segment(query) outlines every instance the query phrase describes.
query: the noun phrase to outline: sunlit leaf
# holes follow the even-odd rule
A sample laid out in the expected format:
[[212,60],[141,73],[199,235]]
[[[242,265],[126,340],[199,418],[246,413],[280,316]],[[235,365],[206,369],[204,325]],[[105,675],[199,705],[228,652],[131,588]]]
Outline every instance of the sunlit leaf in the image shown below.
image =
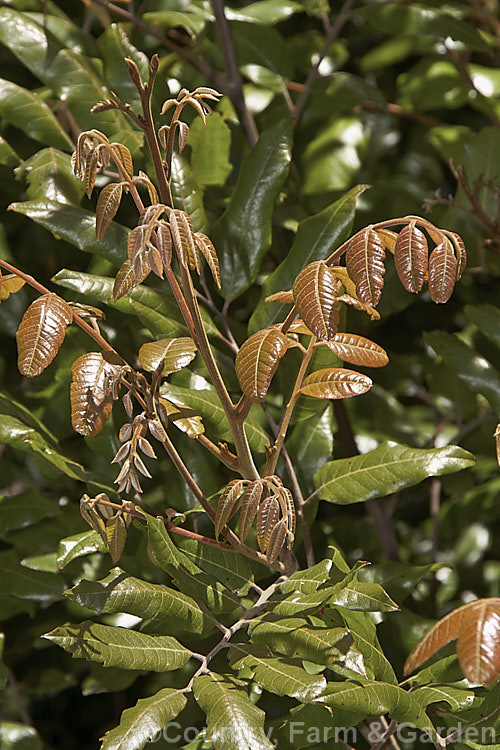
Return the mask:
[[18,367],[21,374],[31,377],[39,375],[54,359],[64,339],[67,325],[73,321],[73,315],[68,303],[54,293],[43,295],[33,302],[26,311],[20,324],[16,335],[18,346]]
[[457,649],[460,665],[466,677],[472,684],[491,685],[500,672],[500,599],[491,597],[470,602],[452,611],[437,623],[411,652],[405,664],[405,674],[412,672],[449,642],[458,638]]
[[183,647],[175,638],[168,636],[153,636],[120,627],[114,627],[87,621],[79,624],[66,624],[56,628],[43,636],[73,655],[73,658],[83,658],[89,661],[95,661],[109,667],[113,666],[126,669],[162,672],[178,669],[188,662],[191,657],[191,651]]
[[229,676],[223,676],[213,672],[195,678],[193,686],[194,697],[207,716],[207,738],[213,742],[217,750],[252,750],[273,750],[274,746],[268,738],[264,729],[265,714],[263,710],[257,707],[249,698],[245,682]]
[[389,360],[387,355],[384,349],[367,338],[355,334],[343,333],[336,333],[332,339],[328,341],[328,347],[342,360],[358,366],[377,367],[385,366]]
[[135,706],[127,709],[122,713],[120,722],[114,729],[107,731],[102,740],[101,750],[138,750],[151,742],[155,741],[162,731],[183,709],[187,700],[185,692],[179,689],[169,688],[163,688],[152,696],[138,700]]
[[99,534],[93,530],[89,530],[60,540],[57,553],[57,565],[59,569],[63,569],[67,565],[74,560],[80,557],[96,552],[105,552],[106,548]]
[[304,268],[299,274],[294,282],[293,293],[298,312],[306,325],[319,339],[327,341],[333,337],[337,331],[339,320],[339,315],[336,296],[339,289],[339,282],[330,268],[323,261],[315,261]]
[[87,437],[98,435],[111,413],[113,400],[109,383],[110,378],[119,374],[120,367],[106,361],[101,353],[92,352],[83,355],[76,360],[72,367],[71,400],[72,423],[75,431]]
[[194,235],[194,239],[198,248],[203,255],[209,267],[210,271],[218,289],[221,289],[221,281],[219,261],[215,248],[209,237],[201,232],[196,232]]
[[162,376],[165,376],[171,373],[179,370],[188,365],[194,358],[196,354],[196,347],[192,339],[188,337],[182,337],[174,339],[167,338],[152,342],[147,343],[141,346],[138,355],[141,366],[146,370],[150,372],[155,372],[163,360]]
[[443,303],[447,302],[453,291],[457,277],[457,272],[458,264],[450,242],[446,239],[435,247],[430,256],[429,260],[428,283],[431,299],[436,303]]
[[197,437],[205,432],[202,417],[193,410],[186,407],[178,406],[165,398],[160,397],[160,401],[164,408],[170,421],[179,429],[187,434],[192,439]]
[[373,229],[367,228],[354,236],[348,245],[346,255],[346,267],[349,275],[355,283],[359,299],[364,303],[375,308],[380,299],[384,283],[385,265],[384,267],[385,251],[384,242]]
[[118,210],[121,201],[123,189],[121,183],[111,183],[103,188],[99,195],[96,210],[96,239],[100,241],[111,223]]
[[363,394],[371,388],[372,384],[371,379],[364,375],[344,368],[328,368],[315,371],[306,377],[300,390],[302,394],[316,398],[341,399]]
[[237,376],[244,394],[253,402],[259,402],[264,400],[280,361],[288,347],[288,339],[279,329],[265,329],[254,334],[241,346],[236,357],[235,366]]
[[427,240],[424,233],[416,226],[414,222],[411,222],[402,229],[397,238],[394,251],[396,268],[400,281],[407,290],[411,292],[419,292],[422,288],[426,277],[428,262],[428,247]]
[[382,497],[418,483],[430,476],[438,476],[468,468],[476,462],[474,456],[464,449],[454,446],[431,449],[419,449],[407,447],[388,440],[367,453],[326,463],[315,475],[316,494],[322,499],[339,504],[348,504],[362,502],[377,497]]
[[115,302],[122,298],[128,291],[142,283],[149,274],[150,270],[149,266],[145,263],[141,261],[139,274],[137,276],[135,265],[133,266],[127,258],[120,268],[116,276],[113,287],[113,299]]

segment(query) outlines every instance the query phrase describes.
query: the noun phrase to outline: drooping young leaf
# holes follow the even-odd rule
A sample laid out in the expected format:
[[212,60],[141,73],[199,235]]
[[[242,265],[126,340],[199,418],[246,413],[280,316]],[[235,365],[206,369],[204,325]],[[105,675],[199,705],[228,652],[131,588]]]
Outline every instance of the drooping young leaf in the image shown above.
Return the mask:
[[448,236],[450,237],[454,247],[457,260],[457,268],[456,277],[458,281],[461,278],[467,262],[467,255],[465,245],[461,237],[457,234],[453,232],[448,232]]
[[236,511],[238,506],[238,501],[244,488],[244,483],[240,480],[232,480],[218,499],[216,515],[214,522],[214,528],[215,538],[218,539],[225,525],[229,521]]
[[291,142],[292,126],[289,119],[282,121],[262,133],[256,146],[244,159],[229,206],[215,227],[215,244],[218,249],[221,266],[222,287],[224,296],[228,301],[233,300],[250,286],[257,276],[261,261],[271,245],[271,221],[276,199],[286,177],[291,157]]
[[274,375],[278,367],[280,360],[286,352],[288,345],[288,339],[279,329],[271,328],[254,333],[241,347],[236,357],[235,364],[236,374],[243,392],[252,402],[259,402],[264,400]]
[[239,535],[242,542],[246,539],[255,519],[264,488],[262,482],[256,482],[252,483],[244,492],[241,501],[239,523]]
[[353,237],[348,244],[346,255],[346,267],[349,275],[356,285],[357,295],[363,303],[375,308],[381,297],[384,281],[385,268],[384,264],[385,254],[385,246],[383,241],[372,228],[368,227]]
[[120,372],[120,366],[106,361],[101,353],[93,352],[82,355],[72,365],[72,379],[70,392],[71,398],[71,404],[72,424],[75,431],[87,437],[92,437],[98,434],[101,430],[111,413],[113,401],[109,380]]
[[123,189],[121,183],[112,183],[105,186],[100,192],[96,208],[96,240],[100,241],[110,225],[118,210],[121,201]]
[[338,280],[330,268],[323,261],[315,261],[304,268],[299,274],[294,282],[293,289],[294,300],[299,314],[308,328],[320,339],[326,341],[331,340],[337,331],[339,320],[339,315],[336,296],[340,286]]
[[54,359],[64,339],[67,326],[73,321],[73,315],[68,303],[54,293],[48,293],[41,296],[30,305],[26,311],[20,324],[16,335],[18,347],[18,367],[21,374],[31,377],[39,375]]
[[446,303],[451,296],[454,288],[457,277],[458,264],[450,241],[444,238],[443,242],[436,246],[432,252],[429,259],[428,283],[431,299],[436,303]]
[[437,623],[411,652],[405,664],[405,674],[412,672],[438,651],[441,647],[458,638],[457,651],[460,665],[467,679],[473,684],[491,685],[500,672],[500,598],[491,597],[470,602],[452,611]]
[[121,716],[120,723],[114,729],[107,731],[102,740],[100,750],[140,750],[158,737],[166,725],[181,713],[187,701],[186,695],[182,690],[171,688],[164,688],[148,698],[139,699],[135,706],[125,710]]
[[262,646],[231,643],[230,661],[233,668],[249,667],[254,674],[254,680],[266,690],[281,696],[287,695],[293,697],[302,702],[309,702],[318,698],[326,686],[326,680],[322,674],[316,675],[309,674],[300,665],[300,661],[287,658],[275,658],[268,647]]
[[328,368],[317,370],[306,377],[300,390],[302,394],[316,398],[338,399],[351,397],[365,393],[371,388],[372,384],[371,379],[364,375],[344,368]]
[[147,343],[141,346],[138,355],[141,366],[146,370],[150,372],[154,372],[163,360],[162,376],[165,376],[181,369],[189,364],[194,358],[196,354],[196,347],[193,341],[190,337],[182,337],[174,339],[167,338],[152,342]]
[[266,498],[261,502],[257,516],[257,537],[259,546],[262,552],[266,552],[272,532],[279,520],[280,507],[277,499],[274,495]]
[[394,252],[396,269],[399,279],[407,291],[418,293],[421,290],[425,280],[428,264],[428,246],[426,236],[419,228],[415,226],[415,222],[411,222],[403,228],[397,237]]
[[112,666],[124,669],[164,672],[179,669],[191,659],[191,651],[185,648],[172,636],[152,636],[125,628],[102,625],[88,620],[79,624],[68,623],[56,628],[43,636],[73,655],[73,658],[82,658],[100,663],[108,667]]
[[205,259],[209,267],[210,271],[218,289],[221,289],[221,280],[219,260],[214,245],[208,236],[201,232],[194,232],[194,238],[195,242]]
[[190,597],[170,587],[149,582],[129,575],[118,567],[112,569],[106,578],[99,581],[82,580],[65,594],[70,600],[77,602],[80,606],[88,608],[100,613],[114,614],[123,612],[144,618],[177,625],[188,632],[201,633],[204,625],[204,614],[198,604]]
[[333,338],[328,341],[329,348],[342,360],[355,365],[369,367],[381,367],[386,365],[389,360],[387,354],[384,349],[377,344],[362,336],[355,334],[340,332],[335,334]]
[[223,676],[211,671],[210,674],[200,676],[195,678],[193,686],[194,695],[198,703],[207,716],[207,737],[218,750],[232,750],[236,747],[240,750],[273,750],[274,746],[268,738],[264,730],[265,713],[252,702],[248,695],[245,683],[241,680],[228,676]]
[[115,278],[113,286],[113,300],[116,302],[124,296],[133,288],[139,285],[146,279],[150,272],[150,267],[141,259],[139,263],[139,270],[136,262],[133,266],[127,258],[120,268]]
[[119,514],[118,514],[106,520],[105,528],[106,540],[111,558],[114,564],[118,562],[123,552],[125,546],[127,535],[127,528],[123,517]]
[[468,468],[476,462],[474,456],[460,447],[453,446],[431,449],[422,449],[410,448],[388,440],[367,453],[326,463],[316,474],[314,478],[316,489],[311,497],[317,495],[322,499],[338,504],[349,504],[387,495],[416,484],[431,476],[438,476]]

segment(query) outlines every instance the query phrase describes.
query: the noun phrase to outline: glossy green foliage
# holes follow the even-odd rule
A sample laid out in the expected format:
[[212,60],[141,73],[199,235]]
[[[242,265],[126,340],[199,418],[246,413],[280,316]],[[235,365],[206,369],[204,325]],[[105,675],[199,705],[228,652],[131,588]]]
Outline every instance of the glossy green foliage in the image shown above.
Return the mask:
[[[463,727],[462,747],[484,750],[500,742],[497,617],[491,617],[492,637],[469,621],[467,645],[450,643],[405,677],[404,664],[411,651],[440,618],[474,599],[499,602],[498,424],[500,417],[500,277],[498,8],[494,2],[329,3],[300,0],[223,3],[227,25],[215,11],[218,2],[66,3],[61,0],[11,0],[0,7],[0,194],[5,211],[0,225],[0,257],[63,298],[64,322],[79,314],[156,390],[157,420],[151,428],[133,420],[152,406],[146,398],[130,419],[123,396],[134,375],[113,358],[97,360],[107,407],[100,412],[97,389],[83,382],[79,398],[101,429],[95,437],[78,436],[71,428],[70,388],[81,381],[71,366],[101,348],[73,324],[57,333],[58,353],[35,379],[18,375],[15,331],[39,292],[0,276],[0,746],[9,750],[139,750],[150,747],[201,750],[334,748],[358,748],[379,749],[389,727],[401,729],[400,747],[425,748]],[[169,124],[174,107],[160,115],[163,101],[209,86],[225,94],[190,110],[175,133],[169,185],[178,223],[163,214],[173,245],[144,269],[127,254],[130,234],[145,218],[136,208],[166,201],[147,190],[145,172],[160,190],[141,128],[117,108],[90,113],[96,103],[116,95],[139,114],[142,100],[123,60],[131,57],[145,83],[153,53],[160,53],[159,70],[151,102],[156,129]],[[427,292],[411,294],[426,283],[426,262],[411,266],[407,229],[394,258],[396,225],[382,230],[386,269],[380,306],[368,309],[356,296],[371,271],[360,270],[357,291],[339,251],[356,232],[394,217],[422,215],[424,201],[432,225],[461,235],[468,253],[467,267],[446,304],[434,305]],[[233,405],[247,393],[237,409],[253,463],[226,513],[224,489],[238,474],[233,416],[221,401],[201,336],[194,336],[166,278],[168,252],[180,286],[182,257],[197,295],[206,336]],[[95,192],[74,175],[71,158],[81,132],[95,130],[130,150],[138,198],[127,184],[109,211],[95,210],[103,187],[124,180],[115,161],[95,170]],[[286,332],[276,330],[292,309],[294,282],[305,267],[333,257],[328,266],[331,299],[319,293],[311,310],[295,287],[303,320],[321,335],[316,349],[309,330],[296,321]],[[389,363],[374,369],[339,359],[344,351],[332,340],[337,329],[388,353]],[[117,493],[113,460],[120,452],[141,475],[143,511],[134,484]],[[474,654],[490,667],[487,688],[465,679],[460,665],[474,663]],[[348,399],[349,389],[334,391],[330,381],[349,368],[367,393]],[[270,447],[287,413],[285,450],[275,462]],[[127,282],[116,295],[115,278],[128,256]],[[314,313],[332,318],[334,325],[314,328]],[[174,455],[180,456],[194,484],[174,468]],[[232,534],[240,534],[248,548],[235,552]],[[162,429],[172,443],[170,458],[162,447]],[[286,488],[292,492],[298,523],[287,503]],[[39,341],[23,358],[37,360]],[[201,487],[208,506],[202,509],[195,486]],[[308,370],[295,390],[305,355]],[[430,230],[429,248],[443,241]],[[146,240],[133,251],[152,252]],[[256,488],[253,468],[265,482]]]

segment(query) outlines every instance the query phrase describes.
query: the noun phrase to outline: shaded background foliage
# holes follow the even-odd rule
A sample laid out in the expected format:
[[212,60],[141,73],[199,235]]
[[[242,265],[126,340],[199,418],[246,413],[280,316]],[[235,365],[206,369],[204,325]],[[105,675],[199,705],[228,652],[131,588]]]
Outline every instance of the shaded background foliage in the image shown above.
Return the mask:
[[[235,235],[241,216],[221,218],[255,134],[226,96],[205,129],[194,123],[183,160],[177,159],[174,190],[185,196],[201,230],[213,237],[222,256],[223,279],[233,278],[227,315],[239,344],[273,315],[263,297],[293,282],[294,272],[284,266],[299,221],[317,213],[360,183],[373,185],[359,196],[352,230],[392,216],[420,213],[424,203],[433,222],[462,234],[469,252],[469,267],[446,307],[404,292],[389,265],[379,323],[349,311],[349,330],[371,337],[389,351],[390,365],[377,371],[372,391],[343,405],[306,404],[296,415],[288,447],[306,493],[314,491],[313,474],[326,460],[365,452],[387,439],[420,448],[459,444],[477,456],[475,469],[426,482],[386,499],[377,516],[364,505],[340,506],[322,503],[311,532],[318,561],[332,544],[340,548],[348,561],[371,560],[364,578],[383,583],[398,604],[408,604],[398,617],[387,616],[378,629],[382,644],[399,677],[405,657],[423,633],[423,624],[472,598],[500,595],[498,472],[493,435],[500,407],[498,280],[500,240],[498,169],[500,151],[499,5],[493,0],[426,4],[362,2],[345,3],[345,24],[332,34],[341,9],[338,3],[266,1],[225,6],[242,78],[244,99],[259,132],[291,141],[290,108],[300,103],[288,176],[271,203],[264,198],[248,218],[254,233],[242,238],[234,261]],[[82,129],[98,127],[120,141],[127,126],[121,116],[88,114],[106,86],[133,104],[136,96],[122,59],[128,54],[147,69],[146,55],[160,51],[161,65],[156,106],[183,86],[218,85],[210,74],[226,70],[215,21],[207,4],[150,0],[108,9],[106,5],[16,0],[0,3],[0,187],[2,211],[0,253],[46,284],[63,268],[53,289],[83,303],[105,303],[104,333],[126,358],[135,359],[140,344],[159,335],[181,335],[168,296],[147,298],[108,304],[110,290],[77,273],[111,278],[124,258],[124,232],[115,226],[98,245],[91,225],[76,222],[70,206],[92,209],[70,169],[71,143]],[[0,681],[9,677],[1,719],[35,726],[16,739],[6,723],[2,736],[5,748],[95,748],[104,732],[118,722],[121,710],[167,684],[164,675],[133,673],[76,660],[39,638],[65,620],[80,621],[93,614],[59,593],[82,577],[98,580],[109,571],[109,558],[100,551],[57,570],[58,540],[86,530],[76,504],[86,485],[89,494],[111,487],[114,476],[109,464],[117,448],[116,425],[109,423],[97,438],[83,440],[71,430],[68,394],[72,361],[90,348],[81,331],[70,330],[56,362],[34,382],[19,378],[14,333],[33,292],[25,288],[0,307],[1,576],[0,609],[5,645]],[[147,503],[161,510],[166,503],[181,511],[192,510],[195,502],[164,459],[146,489]],[[175,439],[207,495],[218,491],[228,478],[183,435]],[[152,576],[140,532],[133,529],[120,565],[133,575]],[[272,719],[286,713],[287,700],[266,694],[260,704]],[[354,189],[336,219],[335,232],[346,232],[354,210]],[[270,389],[275,407],[290,386],[283,368]],[[442,564],[424,578],[413,569],[389,567],[388,558],[412,565]],[[266,175],[284,172],[283,155],[272,154]],[[139,135],[130,132],[124,136],[140,167]],[[243,202],[257,183],[258,174],[238,186]],[[116,218],[124,226],[134,225],[126,202]],[[194,702],[183,724],[203,722]],[[173,387],[193,385],[186,374],[172,377]],[[272,214],[272,237],[258,230]],[[115,616],[103,616],[103,623],[126,624]],[[135,12],[135,20],[122,18],[118,9]],[[324,57],[318,57],[329,34],[332,41]],[[307,80],[319,59],[317,76]]]

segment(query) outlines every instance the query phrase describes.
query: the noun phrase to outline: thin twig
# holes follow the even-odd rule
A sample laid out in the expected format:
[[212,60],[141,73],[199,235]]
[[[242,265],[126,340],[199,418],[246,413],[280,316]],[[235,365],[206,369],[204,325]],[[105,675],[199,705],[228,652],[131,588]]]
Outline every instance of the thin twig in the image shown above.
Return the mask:
[[332,43],[338,36],[342,28],[350,16],[351,8],[355,0],[345,0],[344,4],[341,9],[334,23],[329,27],[324,44],[319,54],[317,62],[310,72],[305,82],[301,93],[298,98],[293,111],[292,116],[295,120],[299,119],[310,95],[312,86],[314,82],[319,74],[319,69],[323,60],[327,54]]
[[258,139],[258,131],[252,114],[247,107],[243,95],[243,84],[237,61],[233,42],[225,15],[223,0],[212,0],[212,7],[214,12],[217,31],[222,52],[224,58],[227,76],[227,83],[224,90],[230,97],[250,146],[255,146]]

